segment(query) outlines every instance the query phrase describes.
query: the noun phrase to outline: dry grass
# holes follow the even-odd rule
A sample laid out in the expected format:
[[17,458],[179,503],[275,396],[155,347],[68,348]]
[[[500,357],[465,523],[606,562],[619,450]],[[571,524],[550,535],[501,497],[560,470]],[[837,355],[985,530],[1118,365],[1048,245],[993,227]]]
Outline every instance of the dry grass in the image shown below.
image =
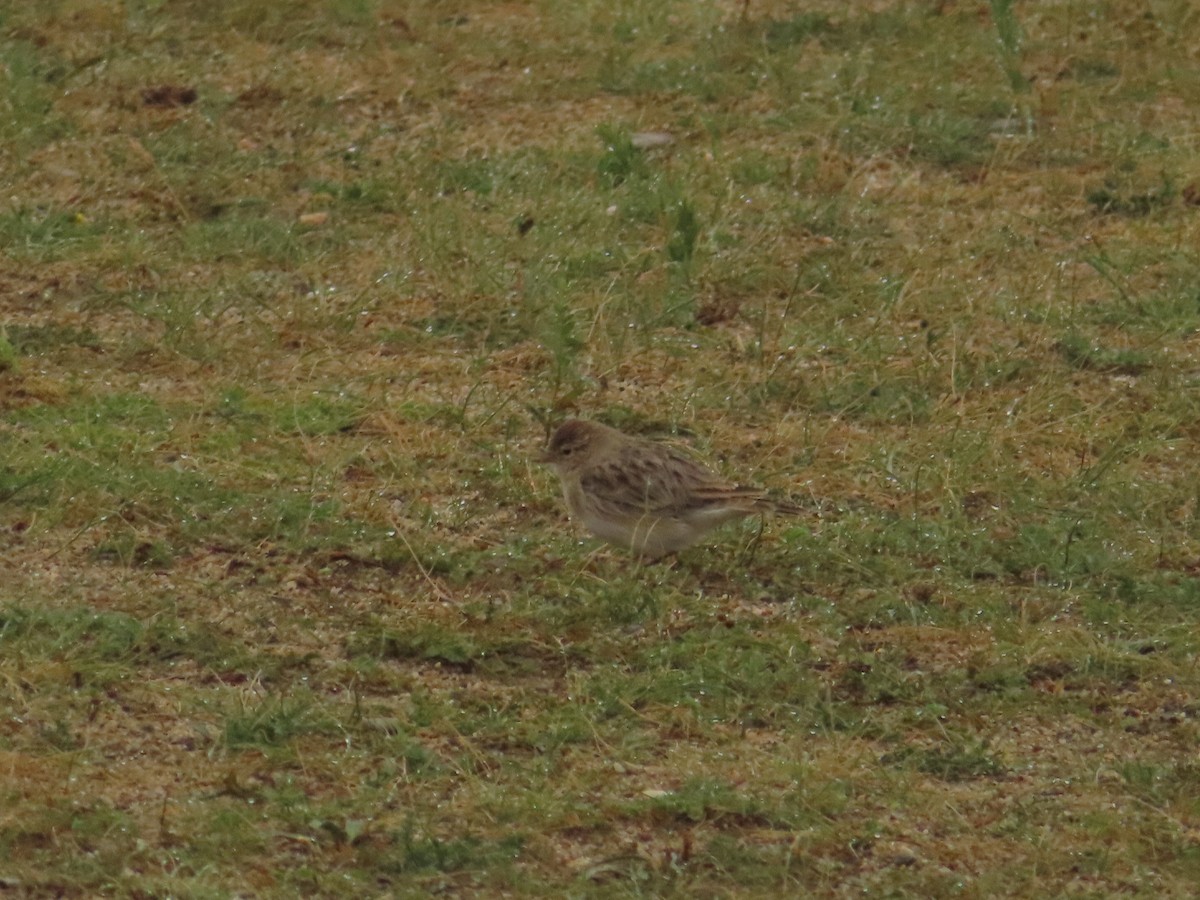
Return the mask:
[[[0,526],[7,534],[0,616],[0,886],[25,896],[765,896],[1191,896],[1200,874],[1198,408],[1198,18],[1186,3],[721,3],[61,2],[1,11],[0,272]],[[716,462],[806,503],[808,520],[734,529],[669,566],[636,567],[569,529],[550,475],[529,463],[551,424],[570,412],[690,441]],[[666,146],[635,147],[642,132],[669,132]]]

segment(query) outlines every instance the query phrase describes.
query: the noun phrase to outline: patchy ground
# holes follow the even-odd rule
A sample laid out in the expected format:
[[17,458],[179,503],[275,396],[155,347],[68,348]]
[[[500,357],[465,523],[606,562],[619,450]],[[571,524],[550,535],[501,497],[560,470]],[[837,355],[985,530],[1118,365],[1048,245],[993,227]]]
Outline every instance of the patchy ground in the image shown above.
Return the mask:
[[[1200,873],[1197,454],[1198,293],[1196,17],[1184,3],[608,3],[56,3],[0,13],[0,245],[0,527],[7,536],[0,610],[0,885],[15,896],[370,896],[442,893],[485,896],[1191,896]],[[531,462],[556,421],[571,413],[690,444],[719,468],[793,498],[804,518],[731,527],[669,564],[644,567],[587,540],[568,522],[552,476]]]

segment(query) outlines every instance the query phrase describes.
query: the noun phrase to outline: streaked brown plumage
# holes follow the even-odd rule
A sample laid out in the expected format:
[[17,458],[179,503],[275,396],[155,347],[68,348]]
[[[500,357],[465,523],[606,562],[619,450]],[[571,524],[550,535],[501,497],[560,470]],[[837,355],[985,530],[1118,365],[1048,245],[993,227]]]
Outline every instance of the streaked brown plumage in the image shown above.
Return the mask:
[[630,436],[600,423],[574,419],[565,422],[556,430],[541,461],[553,466],[560,478],[569,514],[595,535],[611,543],[631,549],[638,556],[649,561],[692,545],[709,530],[733,519],[764,512],[797,513],[797,508],[769,500],[760,489],[733,485],[687,455],[669,445]]

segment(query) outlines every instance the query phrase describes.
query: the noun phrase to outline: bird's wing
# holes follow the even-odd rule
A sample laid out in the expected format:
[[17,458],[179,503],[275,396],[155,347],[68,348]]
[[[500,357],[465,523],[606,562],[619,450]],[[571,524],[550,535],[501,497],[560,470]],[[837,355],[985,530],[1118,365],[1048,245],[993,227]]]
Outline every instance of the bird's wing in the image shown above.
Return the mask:
[[581,487],[599,504],[615,515],[638,517],[646,516],[673,517],[717,505],[727,506],[743,502],[750,508],[763,495],[754,488],[742,488],[731,484],[681,452],[669,447],[659,446],[649,455],[641,448],[630,446],[611,459],[592,468],[581,476]]

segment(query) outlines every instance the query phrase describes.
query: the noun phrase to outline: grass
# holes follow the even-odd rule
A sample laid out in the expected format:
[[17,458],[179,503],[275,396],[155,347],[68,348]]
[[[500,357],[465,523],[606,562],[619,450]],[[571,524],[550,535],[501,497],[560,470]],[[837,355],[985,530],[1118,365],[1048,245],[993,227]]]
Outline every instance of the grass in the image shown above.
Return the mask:
[[[1191,896],[1200,873],[1198,719],[1197,292],[1195,17],[1184,3],[985,4],[584,3],[62,3],[0,12],[4,202],[0,206],[0,529],[7,535],[0,615],[0,885],[25,896],[914,896]],[[570,527],[550,474],[530,462],[557,421],[571,413],[690,443],[723,470],[789,495],[809,512],[798,520],[732,526],[672,564],[640,567]]]

